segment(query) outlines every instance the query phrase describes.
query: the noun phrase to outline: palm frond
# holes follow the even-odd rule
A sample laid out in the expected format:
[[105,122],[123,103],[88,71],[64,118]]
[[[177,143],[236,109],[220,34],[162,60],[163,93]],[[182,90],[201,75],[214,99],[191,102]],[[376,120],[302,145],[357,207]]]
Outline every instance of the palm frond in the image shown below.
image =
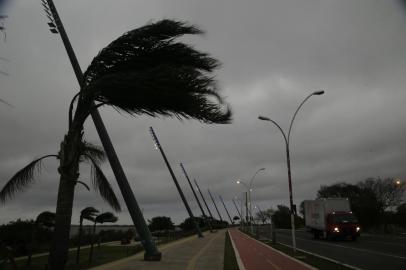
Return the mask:
[[117,198],[110,184],[97,163],[94,161],[92,157],[88,156],[89,160],[91,160],[92,164],[91,171],[92,183],[95,190],[98,191],[102,198],[116,211],[121,211],[121,208]]
[[117,221],[118,219],[113,213],[109,212],[106,212],[101,214],[97,216],[96,215],[95,222],[98,223],[102,223],[109,222],[113,223]]
[[128,32],[103,49],[94,59],[85,73],[85,86],[83,90],[86,97],[115,107],[133,115],[141,114],[172,116],[180,118],[194,118],[206,123],[228,123],[231,119],[231,112],[229,107],[218,93],[215,80],[210,74],[213,70],[219,66],[219,62],[206,53],[200,52],[188,45],[175,42],[176,37],[186,34],[201,34],[200,30],[183,22],[164,20]]
[[88,160],[87,156],[88,157],[92,157],[93,160],[99,164],[105,160],[106,159],[106,155],[102,147],[101,147],[85,141],[82,142],[81,153],[81,158]]
[[49,157],[54,157],[58,158],[58,155],[47,155],[33,161],[16,173],[6,184],[0,192],[0,201],[4,204],[8,199],[12,199],[14,197],[15,193],[24,191],[34,180],[35,175],[41,171],[42,160]]
[[56,214],[52,212],[48,211],[44,211],[37,216],[36,220],[36,224],[38,225],[42,225],[48,227],[53,227],[55,224],[55,220]]
[[81,212],[81,218],[92,221],[94,221],[96,216],[99,211],[93,207],[85,207]]

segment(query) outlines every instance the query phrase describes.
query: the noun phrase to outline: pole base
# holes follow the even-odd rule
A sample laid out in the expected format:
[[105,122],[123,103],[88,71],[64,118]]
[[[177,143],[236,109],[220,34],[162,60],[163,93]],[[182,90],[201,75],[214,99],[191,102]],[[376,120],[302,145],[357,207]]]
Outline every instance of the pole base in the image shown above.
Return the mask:
[[147,261],[160,261],[162,257],[162,253],[158,251],[154,253],[144,253],[144,260]]

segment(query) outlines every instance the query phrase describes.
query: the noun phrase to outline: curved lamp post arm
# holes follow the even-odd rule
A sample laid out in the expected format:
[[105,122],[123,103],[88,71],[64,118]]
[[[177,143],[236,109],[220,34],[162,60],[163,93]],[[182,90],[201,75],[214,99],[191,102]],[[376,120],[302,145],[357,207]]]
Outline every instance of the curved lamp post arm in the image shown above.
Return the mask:
[[261,168],[257,170],[252,177],[250,181],[249,188],[251,191],[252,184],[255,177],[259,172],[265,170],[265,168]]
[[316,91],[308,95],[300,104],[296,110],[291,120],[288,132],[288,135],[286,140],[287,142],[287,146],[289,143],[291,130],[293,125],[294,119],[295,121],[296,116],[300,109],[303,105],[311,96],[316,95],[320,95],[324,94],[324,91],[322,90],[318,91]]
[[286,147],[288,147],[288,139],[285,133],[281,127],[273,120],[267,117],[262,116],[258,116],[258,119],[261,120],[269,121],[273,123],[281,132],[283,136],[285,141]]

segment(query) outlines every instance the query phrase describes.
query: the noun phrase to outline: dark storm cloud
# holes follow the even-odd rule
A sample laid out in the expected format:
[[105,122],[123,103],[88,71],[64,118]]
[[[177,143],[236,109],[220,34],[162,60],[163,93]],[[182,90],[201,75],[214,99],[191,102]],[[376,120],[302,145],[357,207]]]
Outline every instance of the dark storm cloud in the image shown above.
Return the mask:
[[[216,77],[234,112],[234,124],[211,126],[192,121],[161,118],[131,117],[103,107],[101,113],[136,197],[147,218],[159,215],[171,215],[177,223],[187,216],[160,154],[155,148],[148,132],[150,125],[155,129],[187,197],[193,201],[191,192],[178,164],[183,162],[191,178],[196,178],[205,192],[209,187],[212,192],[223,196],[230,210],[236,214],[230,200],[245,191],[234,182],[238,179],[249,180],[258,168],[265,167],[265,171],[258,174],[254,182],[253,198],[263,209],[281,203],[287,204],[288,193],[285,154],[282,135],[274,126],[256,119],[259,114],[269,116],[286,129],[294,111],[303,98],[314,90],[325,89],[325,95],[310,98],[298,115],[291,136],[292,174],[295,203],[314,197],[319,186],[344,181],[355,183],[371,176],[388,176],[406,178],[403,163],[406,151],[404,115],[406,111],[403,104],[406,97],[403,87],[406,83],[405,46],[406,14],[399,1],[308,0],[260,1],[225,0],[221,1],[137,1],[55,1],[82,67],[86,68],[98,51],[124,32],[154,19],[173,18],[189,21],[202,27],[208,33],[201,37],[186,37],[187,41],[219,58],[223,65]],[[0,77],[1,98],[13,104],[14,108],[0,105],[1,141],[0,181],[1,186],[20,168],[35,157],[56,152],[67,128],[67,109],[70,99],[79,89],[59,36],[50,34],[40,3],[33,1],[15,1],[9,10],[7,43],[0,42],[0,56],[10,59],[6,66],[9,76]],[[54,209],[58,179],[56,161],[46,162],[46,171],[33,186],[2,208],[0,223],[20,217],[33,217],[41,211]],[[81,208],[91,205],[104,210],[110,209],[97,195],[78,186],[72,222],[76,222]],[[87,139],[95,143],[99,141],[92,122],[88,120],[85,130]],[[119,191],[107,162],[103,167],[114,188]],[[130,223],[128,213],[124,210],[120,215],[120,223]],[[88,171],[84,164],[80,179],[89,182]],[[196,203],[191,202],[194,213],[199,214]],[[218,201],[224,219],[227,215]]]

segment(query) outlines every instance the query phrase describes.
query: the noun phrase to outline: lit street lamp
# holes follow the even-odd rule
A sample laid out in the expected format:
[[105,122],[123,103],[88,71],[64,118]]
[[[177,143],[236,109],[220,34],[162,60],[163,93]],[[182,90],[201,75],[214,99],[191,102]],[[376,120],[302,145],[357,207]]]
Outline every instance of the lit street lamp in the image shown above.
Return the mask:
[[319,90],[321,91],[316,91],[307,96],[300,104],[296,110],[291,120],[287,136],[279,124],[278,124],[273,120],[267,117],[261,116],[258,117],[258,119],[272,122],[281,132],[284,138],[285,142],[287,162],[288,175],[289,187],[289,195],[291,215],[291,229],[292,233],[293,251],[296,252],[295,226],[294,217],[294,209],[292,193],[291,172],[291,170],[289,144],[290,135],[293,123],[298,112],[302,106],[311,96],[316,95],[320,95],[324,94],[324,90]]
[[254,173],[250,180],[249,185],[247,185],[244,181],[240,180],[240,179],[236,181],[237,184],[241,184],[245,186],[247,190],[248,194],[249,208],[250,216],[250,220],[251,222],[253,218],[251,212],[252,214],[252,196],[251,198],[252,187],[253,181],[255,177],[260,171],[264,171],[266,169],[264,168],[260,168]]

